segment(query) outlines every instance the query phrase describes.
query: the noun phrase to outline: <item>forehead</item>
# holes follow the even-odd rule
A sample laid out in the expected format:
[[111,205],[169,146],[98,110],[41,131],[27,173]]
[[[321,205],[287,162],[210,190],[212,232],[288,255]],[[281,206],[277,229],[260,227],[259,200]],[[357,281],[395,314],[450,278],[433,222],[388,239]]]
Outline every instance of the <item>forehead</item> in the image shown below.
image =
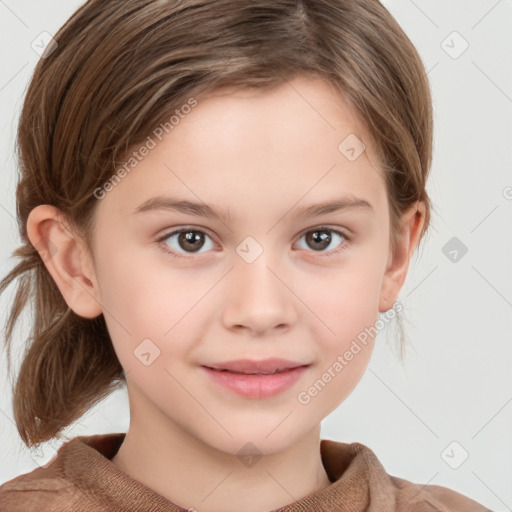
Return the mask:
[[[383,181],[374,156],[371,142],[355,113],[339,92],[329,83],[321,79],[300,77],[270,89],[238,89],[230,87],[215,90],[195,99],[198,104],[179,117],[179,123],[159,140],[155,138],[155,146],[107,197],[107,202],[116,201],[126,215],[131,214],[139,204],[155,195],[161,195],[167,191],[175,196],[181,194],[185,198],[217,203],[232,203],[234,209],[261,205],[263,198],[270,202],[290,206],[306,195],[312,201],[330,191],[346,192],[358,195],[382,196]],[[366,149],[354,160],[347,151],[347,144],[360,151],[359,144]]]
[[222,87],[209,92],[198,98],[199,105],[181,123],[180,135],[184,138],[199,137],[203,134],[210,136],[214,131],[219,142],[224,142],[223,149],[233,146],[239,146],[251,138],[256,145],[266,145],[276,153],[281,148],[285,151],[292,144],[296,153],[302,149],[295,144],[300,140],[310,146],[318,146],[319,140],[324,139],[323,149],[330,145],[337,149],[340,138],[350,133],[357,133],[365,142],[370,143],[366,130],[353,108],[342,94],[327,80],[317,77],[300,76],[271,88],[248,88]]

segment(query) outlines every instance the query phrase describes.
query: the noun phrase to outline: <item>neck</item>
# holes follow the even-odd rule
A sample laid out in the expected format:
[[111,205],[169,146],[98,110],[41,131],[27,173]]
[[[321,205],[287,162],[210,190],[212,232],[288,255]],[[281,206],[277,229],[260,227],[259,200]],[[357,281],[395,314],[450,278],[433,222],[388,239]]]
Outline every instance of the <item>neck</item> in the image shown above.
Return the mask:
[[243,510],[247,512],[259,512],[279,508],[298,500],[311,493],[327,487],[330,483],[322,463],[320,452],[320,427],[313,429],[297,443],[282,452],[263,455],[259,458],[243,457],[217,450],[176,426],[167,424],[162,429],[148,420],[138,424],[133,418],[122,446],[112,460],[120,469],[180,507],[201,512],[233,512]]

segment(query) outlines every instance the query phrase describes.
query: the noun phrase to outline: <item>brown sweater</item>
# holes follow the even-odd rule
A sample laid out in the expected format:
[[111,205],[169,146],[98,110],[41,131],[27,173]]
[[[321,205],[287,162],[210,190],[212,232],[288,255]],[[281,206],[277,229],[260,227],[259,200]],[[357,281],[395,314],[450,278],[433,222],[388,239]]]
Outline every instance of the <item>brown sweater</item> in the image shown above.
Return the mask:
[[[76,437],[62,445],[51,463],[19,476],[0,486],[0,512],[27,512],[89,512],[112,511],[182,512],[186,510],[174,504],[150,488],[126,474],[111,461],[124,439],[125,433],[108,434]],[[392,512],[491,512],[487,508],[467,497],[444,487],[433,485],[419,485],[387,474],[374,453],[361,443],[346,444],[329,440],[321,440],[321,453],[323,464],[332,483],[327,487],[306,496],[277,510],[281,512]]]

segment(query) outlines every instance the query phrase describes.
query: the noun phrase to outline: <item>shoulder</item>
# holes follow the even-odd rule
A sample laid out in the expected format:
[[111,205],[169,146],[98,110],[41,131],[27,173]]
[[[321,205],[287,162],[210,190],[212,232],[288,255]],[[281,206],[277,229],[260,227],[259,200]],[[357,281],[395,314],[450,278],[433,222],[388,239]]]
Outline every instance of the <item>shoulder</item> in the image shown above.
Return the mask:
[[349,444],[327,439],[323,439],[320,446],[321,453],[324,466],[332,483],[329,494],[329,498],[345,500],[348,494],[359,500],[357,506],[363,510],[390,511],[394,510],[404,512],[492,512],[487,507],[460,493],[439,485],[428,485],[417,483],[389,474],[381,463],[374,451],[362,443],[354,442]]
[[348,480],[352,490],[357,481],[360,493],[368,497],[367,503],[375,504],[375,510],[399,510],[403,512],[492,512],[487,507],[460,493],[443,486],[417,483],[389,474],[376,456],[375,452],[365,445],[357,442],[348,444],[327,440],[322,440],[322,454],[324,463],[332,481],[342,486],[344,480]]
[[18,511],[31,512],[42,511],[63,510],[62,506],[68,509],[72,507],[77,497],[78,490],[71,484],[64,479],[55,475],[50,475],[46,473],[44,468],[37,468],[31,472],[19,476],[7,482],[0,486],[0,512],[13,512]]
[[460,493],[446,487],[438,485],[421,485],[404,479],[389,475],[390,481],[406,501],[410,500],[416,503],[422,502],[425,506],[421,510],[432,512],[492,512],[491,510],[470,498]]
[[63,444],[59,449],[55,457],[46,464],[0,485],[0,512],[48,512],[68,510],[93,510],[98,511],[105,510],[95,495],[93,488],[85,482],[88,473],[94,472],[93,456],[95,452],[87,448],[87,443],[101,438],[97,436],[81,437],[79,436]]

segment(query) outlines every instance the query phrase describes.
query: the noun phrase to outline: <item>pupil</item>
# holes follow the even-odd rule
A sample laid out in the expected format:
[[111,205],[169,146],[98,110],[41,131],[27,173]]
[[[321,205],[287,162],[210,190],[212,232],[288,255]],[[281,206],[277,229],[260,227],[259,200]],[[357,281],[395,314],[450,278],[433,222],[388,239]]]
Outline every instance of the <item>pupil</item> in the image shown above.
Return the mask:
[[324,231],[316,231],[310,232],[310,235],[308,235],[308,243],[312,240],[316,244],[320,244],[320,247],[311,247],[315,250],[320,250],[324,249],[329,246],[331,240],[331,236],[328,231],[322,230]]
[[179,243],[181,247],[185,250],[191,249],[192,251],[196,251],[200,249],[204,243],[203,234],[196,232],[183,232],[179,234]]
[[[185,250],[191,249],[192,252],[200,249],[204,243],[204,238],[202,233],[196,232],[182,232],[179,236],[179,245]],[[311,232],[307,235],[308,243],[313,242],[313,249],[316,250],[322,250],[329,246],[332,237],[328,231],[322,230],[324,231],[315,231]],[[314,247],[316,244],[320,247]]]

